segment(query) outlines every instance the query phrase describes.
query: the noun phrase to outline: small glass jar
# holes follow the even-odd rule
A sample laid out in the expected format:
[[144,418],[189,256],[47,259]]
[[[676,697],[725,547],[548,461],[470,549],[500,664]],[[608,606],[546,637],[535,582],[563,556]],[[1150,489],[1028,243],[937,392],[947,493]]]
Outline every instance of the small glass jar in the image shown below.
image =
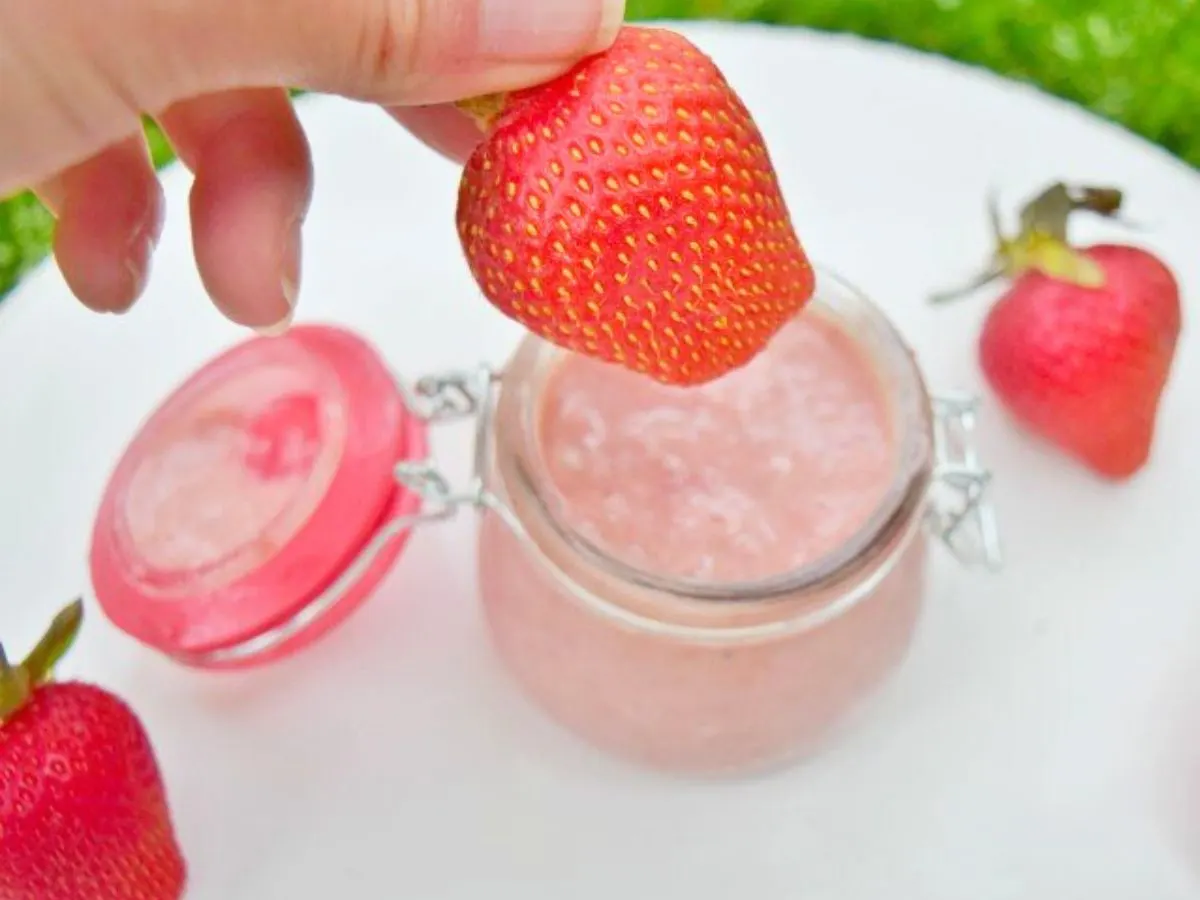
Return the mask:
[[[929,533],[951,544],[957,556],[970,562],[1000,563],[992,511],[980,501],[988,479],[966,440],[973,425],[973,406],[969,401],[931,398],[910,350],[885,317],[858,292],[829,273],[821,272],[816,297],[801,316],[820,316],[853,337],[886,392],[894,439],[890,483],[873,513],[843,541],[802,567],[746,582],[676,578],[618,557],[572,527],[548,470],[539,435],[540,410],[563,352],[540,341],[526,340],[505,369],[496,403],[479,551],[481,603],[498,653],[527,694],[551,716],[602,749],[660,768],[713,774],[770,768],[810,752],[898,666],[910,642],[925,592]],[[967,519],[976,524],[974,547],[961,543]]]
[[[540,447],[540,417],[564,352],[532,336],[522,342],[501,375],[482,369],[425,377],[410,387],[396,383],[371,348],[334,329],[301,329],[288,338],[252,340],[208,365],[158,411],[117,468],[97,520],[91,561],[97,598],[116,625],[185,664],[216,668],[259,664],[293,651],[327,630],[370,594],[413,529],[471,507],[481,510],[479,549],[481,605],[498,655],[525,693],[549,715],[599,748],[652,767],[680,772],[733,773],[771,768],[812,752],[902,661],[920,613],[931,536],[965,563],[998,566],[1000,554],[994,518],[983,496],[989,480],[970,443],[976,414],[970,399],[931,397],[911,352],[884,315],[853,287],[821,270],[816,295],[803,315],[820,317],[850,337],[883,391],[893,439],[886,488],[872,512],[830,550],[800,566],[743,582],[674,576],[616,555],[572,526]],[[131,489],[151,447],[214,416],[186,398],[220,395],[223,377],[245,371],[264,385],[256,412],[216,416],[258,436],[221,456],[242,482],[247,465],[295,479],[289,494],[269,494],[276,540],[206,551],[241,580],[216,586],[196,576],[154,574],[122,540]],[[474,419],[474,471],[460,490],[428,455],[425,428],[432,423]],[[291,346],[304,351],[272,378],[260,373]],[[181,585],[173,597],[163,596],[162,585]],[[252,557],[254,566],[227,562]],[[246,397],[245,386],[225,392]]]

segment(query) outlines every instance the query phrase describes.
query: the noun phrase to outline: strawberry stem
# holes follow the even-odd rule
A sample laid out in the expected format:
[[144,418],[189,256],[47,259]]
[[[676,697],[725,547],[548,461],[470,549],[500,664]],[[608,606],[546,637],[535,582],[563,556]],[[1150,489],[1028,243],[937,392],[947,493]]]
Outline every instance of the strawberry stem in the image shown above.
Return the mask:
[[6,655],[0,661],[0,725],[7,721],[27,703],[32,694],[32,688],[28,674],[23,666],[10,664]]
[[83,600],[77,599],[57,614],[50,626],[26,658],[18,665],[12,664],[0,645],[0,724],[9,719],[27,704],[36,689],[47,682],[52,675],[53,670],[73,645],[81,629],[83,618]]
[[1004,234],[994,197],[989,200],[989,216],[994,244],[993,257],[985,271],[960,287],[936,293],[929,298],[931,303],[945,303],[961,298],[1002,277],[1012,280],[1029,271],[1036,270],[1051,278],[1088,288],[1102,287],[1105,279],[1103,270],[1092,260],[1072,247],[1067,236],[1070,218],[1077,212],[1088,212],[1108,218],[1116,218],[1123,201],[1123,194],[1117,187],[1075,186],[1060,182],[1052,185],[1026,203],[1020,210],[1020,228],[1014,236]]
[[27,670],[35,686],[42,684],[52,675],[53,670],[73,645],[81,629],[83,618],[83,605],[81,599],[77,599],[56,615],[49,628],[21,665]]
[[962,285],[930,295],[929,300],[932,304],[943,304],[953,302],[975,292],[983,287],[996,281],[1005,275],[1004,267],[997,265],[992,265],[978,274]]
[[455,106],[475,121],[481,131],[486,132],[490,130],[493,124],[503,110],[508,96],[503,93],[494,93],[465,99],[456,102]]

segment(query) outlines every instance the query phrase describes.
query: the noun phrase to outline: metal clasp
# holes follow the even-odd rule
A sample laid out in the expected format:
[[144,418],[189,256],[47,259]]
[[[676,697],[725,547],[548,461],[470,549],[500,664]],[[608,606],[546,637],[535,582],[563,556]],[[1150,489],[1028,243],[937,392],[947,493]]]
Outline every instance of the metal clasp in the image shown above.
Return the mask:
[[995,512],[986,495],[993,475],[980,463],[974,443],[978,400],[970,395],[940,395],[932,398],[935,463],[930,502],[926,514],[928,526],[960,562],[970,565],[983,565],[994,571],[1003,567],[1003,556]]
[[488,495],[485,484],[490,448],[495,389],[500,376],[489,368],[482,366],[475,369],[428,375],[409,386],[402,379],[396,379],[409,410],[430,424],[475,419],[473,462],[467,484],[457,489],[432,459],[399,462],[394,469],[395,478],[405,488],[423,498],[422,510],[411,524],[447,518],[463,506],[480,507],[487,503]]

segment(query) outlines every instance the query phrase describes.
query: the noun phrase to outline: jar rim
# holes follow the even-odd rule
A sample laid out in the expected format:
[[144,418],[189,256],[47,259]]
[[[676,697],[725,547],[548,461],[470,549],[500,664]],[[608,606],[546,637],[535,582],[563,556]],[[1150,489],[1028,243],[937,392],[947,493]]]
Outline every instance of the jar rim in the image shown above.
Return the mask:
[[[719,581],[659,574],[622,559],[576,531],[548,500],[556,490],[542,460],[537,436],[539,403],[548,376],[568,353],[532,335],[523,341],[504,370],[494,424],[496,464],[505,494],[517,491],[556,538],[591,567],[619,581],[686,600],[726,602],[764,601],[823,591],[843,583],[857,581],[900,552],[924,506],[933,475],[933,430],[930,393],[911,349],[888,316],[861,290],[829,268],[815,265],[816,287],[812,301],[799,315],[822,314],[839,326],[878,368],[889,389],[889,405],[894,421],[896,451],[891,482],[870,515],[837,547],[800,566],[758,579]],[[848,318],[858,319],[869,335],[844,327]],[[839,312],[831,302],[833,295],[852,310]],[[502,455],[510,465],[500,465]]]

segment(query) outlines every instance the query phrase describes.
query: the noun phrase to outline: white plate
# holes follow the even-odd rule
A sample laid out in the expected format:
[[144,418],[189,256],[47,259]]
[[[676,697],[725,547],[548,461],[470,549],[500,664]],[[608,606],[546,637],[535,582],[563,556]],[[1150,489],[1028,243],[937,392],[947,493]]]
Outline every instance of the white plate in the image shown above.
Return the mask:
[[[1196,896],[1198,885],[1158,822],[1148,770],[1181,707],[1168,692],[1195,654],[1200,421],[1200,372],[1191,328],[1182,341],[1152,464],[1133,484],[1107,487],[1020,436],[992,411],[983,430],[983,453],[998,473],[995,497],[1007,541],[1008,569],[1000,576],[961,572],[940,555],[927,614],[910,661],[867,718],[829,754],[774,778],[712,786],[683,783],[612,763],[548,724],[517,695],[488,651],[476,607],[472,523],[466,519],[417,536],[379,594],[346,627],[297,659],[256,673],[224,677],[184,671],[136,646],[95,616],[64,674],[91,677],[128,697],[144,717],[160,752],[193,877],[189,900],[303,900],[336,896],[424,900],[674,898],[982,900],[1014,898],[1171,900]],[[972,343],[987,297],[935,312],[921,303],[926,292],[967,272],[988,249],[982,202],[993,184],[1010,204],[1057,177],[1120,183],[1129,190],[1130,216],[1153,226],[1152,243],[1176,268],[1187,297],[1200,292],[1200,177],[1161,152],[1064,104],[969,69],[859,41],[748,27],[694,26],[687,29],[715,56],[762,122],[804,241],[814,256],[860,283],[888,310],[918,350],[935,387],[981,389]],[[148,296],[131,316],[105,319],[82,312],[49,267],[0,307],[0,573],[3,632],[16,648],[31,640],[53,607],[86,585],[84,559],[91,515],[107,472],[140,419],[175,382],[239,334],[209,308],[190,259],[184,171],[165,177],[171,212]],[[451,225],[457,173],[374,110],[324,98],[304,102],[320,179],[308,228],[302,317],[338,320],[373,338],[403,374],[505,356],[519,334],[476,296]],[[452,439],[443,449],[461,463],[467,446]]]

